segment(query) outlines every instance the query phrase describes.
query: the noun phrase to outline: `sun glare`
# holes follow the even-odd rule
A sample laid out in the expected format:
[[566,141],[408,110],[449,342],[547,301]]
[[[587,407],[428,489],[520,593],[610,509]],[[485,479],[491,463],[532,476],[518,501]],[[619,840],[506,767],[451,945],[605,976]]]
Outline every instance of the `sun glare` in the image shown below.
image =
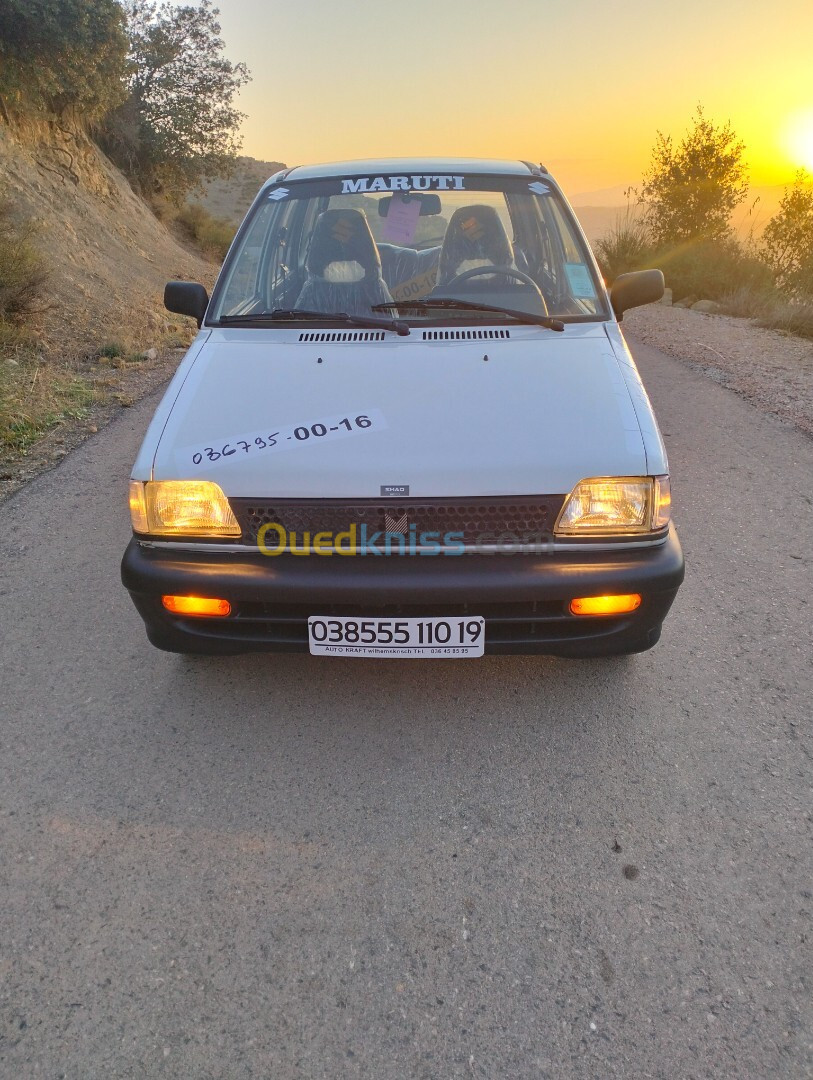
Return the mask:
[[785,132],[785,143],[788,152],[795,164],[813,172],[813,108],[796,114],[790,119]]

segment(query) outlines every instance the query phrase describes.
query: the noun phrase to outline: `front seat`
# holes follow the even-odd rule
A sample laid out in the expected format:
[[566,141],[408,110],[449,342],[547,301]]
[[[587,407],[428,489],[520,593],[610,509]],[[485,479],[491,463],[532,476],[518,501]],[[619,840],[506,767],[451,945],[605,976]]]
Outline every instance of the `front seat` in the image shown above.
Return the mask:
[[492,265],[509,268],[515,263],[512,244],[496,210],[488,205],[477,204],[459,208],[453,213],[444,237],[439,260],[438,287],[447,284],[461,273],[476,266]]
[[352,315],[370,315],[373,305],[392,302],[392,297],[382,277],[381,259],[364,212],[354,209],[330,209],[322,213],[315,225],[307,258],[308,275],[296,302],[296,308],[329,312],[345,312]]

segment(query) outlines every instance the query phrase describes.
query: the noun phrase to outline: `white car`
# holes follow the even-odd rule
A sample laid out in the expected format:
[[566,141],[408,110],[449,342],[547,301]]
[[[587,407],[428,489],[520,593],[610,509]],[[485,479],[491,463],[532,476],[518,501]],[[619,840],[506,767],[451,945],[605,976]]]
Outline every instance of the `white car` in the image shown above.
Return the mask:
[[152,419],[132,473],[130,500],[134,535],[124,557],[121,574],[155,646],[171,651],[209,653],[286,650],[338,656],[473,657],[491,653],[526,652],[581,657],[637,652],[652,647],[684,575],[683,555],[671,522],[667,456],[650,404],[618,325],[624,309],[659,299],[664,283],[659,270],[623,275],[607,291],[571,208],[546,168],[518,161],[399,159],[340,163],[283,170],[263,185],[232,245],[210,300],[201,284],[170,282],[164,300],[171,311],[196,317],[200,330]]

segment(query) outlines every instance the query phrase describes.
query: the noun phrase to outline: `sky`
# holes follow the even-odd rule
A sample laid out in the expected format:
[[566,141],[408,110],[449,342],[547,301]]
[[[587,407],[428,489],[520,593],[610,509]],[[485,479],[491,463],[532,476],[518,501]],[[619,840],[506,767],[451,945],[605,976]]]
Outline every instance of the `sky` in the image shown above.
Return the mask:
[[254,79],[241,93],[243,154],[290,165],[363,157],[428,155],[517,158],[545,163],[570,195],[640,183],[658,130],[679,138],[689,127],[698,103],[715,123],[729,122],[744,142],[752,185],[787,184],[800,166],[813,172],[813,0],[687,0],[671,5],[644,0],[417,0],[397,4],[387,0],[218,0],[227,57],[247,62]]

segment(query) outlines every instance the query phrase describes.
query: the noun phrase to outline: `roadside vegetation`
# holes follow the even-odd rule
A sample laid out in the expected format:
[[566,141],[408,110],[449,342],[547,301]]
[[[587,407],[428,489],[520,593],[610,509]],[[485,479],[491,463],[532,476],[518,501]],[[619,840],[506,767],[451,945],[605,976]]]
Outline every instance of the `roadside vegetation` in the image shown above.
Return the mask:
[[802,171],[786,190],[779,209],[758,238],[752,233],[745,241],[734,236],[730,214],[747,199],[748,187],[743,145],[729,125],[716,125],[698,108],[688,133],[678,142],[658,132],[650,163],[639,190],[629,190],[627,205],[609,234],[594,245],[604,278],[609,284],[621,273],[654,267],[662,269],[675,302],[688,306],[701,299],[716,302],[722,312],[755,319],[759,325],[813,338],[813,179]]
[[[240,114],[234,103],[249,75],[245,65],[227,59],[213,0],[198,0],[185,4],[153,0],[0,0],[0,127],[15,132],[60,133],[40,167],[47,172],[62,171],[75,184],[81,181],[73,166],[76,131],[98,144],[171,233],[212,263],[222,261],[235,229],[189,200],[205,182],[228,175],[237,161]],[[69,421],[91,421],[93,404],[119,398],[122,383],[131,384],[153,362],[152,344],[183,345],[187,328],[157,319],[151,324],[142,316],[141,326],[94,326],[95,339],[80,343],[73,334],[45,331],[54,310],[48,286],[59,274],[48,254],[48,222],[36,227],[3,189],[0,175],[0,459],[18,457],[45,432]]]
[[103,148],[146,198],[158,197],[180,207],[188,195],[203,182],[228,173],[233,169],[240,145],[236,133],[243,116],[234,105],[235,96],[250,77],[246,65],[227,60],[217,18],[219,13],[209,0],[182,6],[143,0],[124,0],[127,57],[118,77],[124,98],[98,125],[98,137]]
[[48,277],[44,261],[32,243],[36,232],[33,224],[15,221],[9,202],[0,200],[0,449],[19,453],[44,431],[70,418],[82,418],[94,392],[72,374],[48,362],[40,348],[36,330],[38,317],[44,310],[44,292]]
[[210,260],[219,263],[223,261],[235,234],[234,224],[213,215],[198,203],[187,203],[177,210],[171,218],[182,237],[190,241]]

